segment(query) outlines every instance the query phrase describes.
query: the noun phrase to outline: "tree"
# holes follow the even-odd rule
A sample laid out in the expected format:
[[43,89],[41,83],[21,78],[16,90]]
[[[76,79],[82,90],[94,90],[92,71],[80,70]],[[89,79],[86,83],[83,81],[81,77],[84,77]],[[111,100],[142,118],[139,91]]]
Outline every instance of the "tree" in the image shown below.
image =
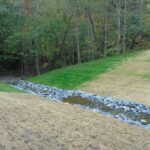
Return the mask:
[[106,0],[105,3],[105,34],[104,39],[105,37],[105,41],[104,44],[105,42],[104,49],[104,57],[108,56],[107,55],[107,23],[108,9],[108,0]]
[[127,0],[124,0],[124,24],[123,37],[123,53],[127,52],[126,51],[126,29],[127,15]]
[[118,30],[117,33],[118,37],[117,42],[117,53],[119,56],[120,52],[120,50],[121,46],[120,48],[121,36],[121,0],[117,0],[117,5],[116,10],[117,8],[116,12],[117,10],[117,26]]
[[8,1],[0,0],[0,41],[1,39],[0,48],[0,67],[7,69],[14,69],[21,74],[22,78],[30,74],[37,75],[48,70],[51,70],[65,66],[102,58],[108,56],[118,55],[126,52],[150,47],[150,30],[149,26],[150,22],[150,4],[149,0],[95,0],[50,0],[18,0]]

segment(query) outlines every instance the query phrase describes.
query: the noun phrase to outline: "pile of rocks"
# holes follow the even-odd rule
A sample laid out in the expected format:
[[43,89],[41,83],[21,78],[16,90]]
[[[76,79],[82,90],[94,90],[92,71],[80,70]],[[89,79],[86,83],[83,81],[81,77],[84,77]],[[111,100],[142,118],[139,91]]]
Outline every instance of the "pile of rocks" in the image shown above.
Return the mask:
[[[100,96],[87,93],[81,91],[65,90],[59,89],[57,88],[44,85],[37,84],[21,80],[12,80],[8,82],[17,88],[25,90],[27,92],[38,95],[46,97],[54,100],[63,101],[64,98],[73,97],[78,96],[88,100],[93,101],[99,103],[101,103],[106,106],[114,109],[117,110],[123,111],[134,115],[138,115],[139,113],[144,114],[146,114],[146,116],[150,116],[150,106],[146,106],[142,104],[134,102],[127,101],[115,99],[116,98],[106,97]],[[142,119],[137,123],[135,123],[129,119],[125,118],[127,117],[123,115],[115,115],[114,117],[119,119],[122,120],[127,120],[125,121],[134,124],[138,124],[139,126],[139,122],[143,125],[144,124],[146,123],[147,124],[145,120]],[[149,126],[150,128],[150,125]]]

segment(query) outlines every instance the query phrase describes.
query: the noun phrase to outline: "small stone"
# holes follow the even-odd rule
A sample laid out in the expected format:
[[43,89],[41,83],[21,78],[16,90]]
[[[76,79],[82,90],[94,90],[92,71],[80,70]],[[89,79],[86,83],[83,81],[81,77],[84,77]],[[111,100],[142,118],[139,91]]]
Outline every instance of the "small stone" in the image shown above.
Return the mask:
[[147,121],[143,119],[139,121],[144,125],[148,124],[147,123]]

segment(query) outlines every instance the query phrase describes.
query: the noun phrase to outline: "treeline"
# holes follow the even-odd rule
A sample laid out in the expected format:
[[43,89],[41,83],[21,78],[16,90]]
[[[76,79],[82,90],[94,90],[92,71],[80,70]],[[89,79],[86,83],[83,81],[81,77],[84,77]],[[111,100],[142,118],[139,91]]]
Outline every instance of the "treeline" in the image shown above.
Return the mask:
[[150,48],[150,0],[0,0],[0,70],[16,70],[21,73],[22,77],[31,74],[39,74],[42,72],[65,66],[93,60],[96,59],[108,56],[123,54],[129,51],[140,49]]

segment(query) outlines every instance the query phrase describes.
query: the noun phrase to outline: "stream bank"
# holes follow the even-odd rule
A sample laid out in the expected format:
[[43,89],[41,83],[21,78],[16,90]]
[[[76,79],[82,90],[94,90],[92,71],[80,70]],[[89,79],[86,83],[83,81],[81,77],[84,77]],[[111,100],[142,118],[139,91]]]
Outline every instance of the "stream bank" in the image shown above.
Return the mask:
[[15,87],[19,89],[25,90],[26,92],[30,93],[49,98],[50,99],[69,103],[75,105],[79,106],[79,107],[103,114],[109,116],[113,117],[125,122],[146,128],[146,129],[150,129],[150,106],[146,106],[142,104],[134,102],[127,101],[116,99],[111,97],[107,97],[95,95],[89,93],[81,92],[83,91],[64,90],[53,87],[33,83],[21,80],[12,80],[8,83]]

